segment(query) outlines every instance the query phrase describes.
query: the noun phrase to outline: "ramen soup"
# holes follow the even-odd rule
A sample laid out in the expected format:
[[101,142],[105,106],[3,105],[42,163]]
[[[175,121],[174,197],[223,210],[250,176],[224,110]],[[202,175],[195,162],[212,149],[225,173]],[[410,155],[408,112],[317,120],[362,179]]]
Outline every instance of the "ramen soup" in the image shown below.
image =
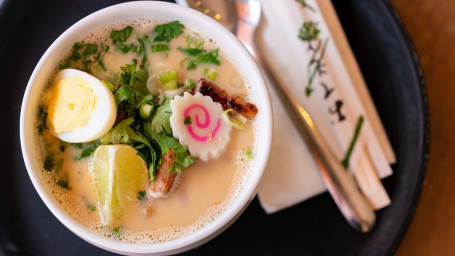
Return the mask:
[[61,61],[42,96],[37,116],[37,143],[43,159],[43,174],[49,189],[66,213],[83,225],[99,235],[133,243],[158,243],[173,240],[200,229],[212,221],[229,206],[249,174],[250,163],[255,155],[255,116],[258,111],[254,104],[255,100],[233,60],[214,41],[176,21],[160,21],[143,19],[115,24],[101,29],[77,42]]

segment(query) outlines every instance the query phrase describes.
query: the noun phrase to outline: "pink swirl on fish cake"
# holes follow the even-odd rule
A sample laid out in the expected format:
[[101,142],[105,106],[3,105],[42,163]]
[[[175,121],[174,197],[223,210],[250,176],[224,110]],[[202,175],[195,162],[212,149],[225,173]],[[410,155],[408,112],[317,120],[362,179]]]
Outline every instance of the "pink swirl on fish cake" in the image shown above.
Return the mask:
[[[198,114],[195,114],[195,128],[201,129],[202,130],[207,128],[210,124],[211,118],[209,112],[203,105],[197,104],[193,104],[185,109],[184,112],[184,118],[185,120],[188,116],[192,117],[190,115],[190,111],[191,111],[198,108],[202,110],[204,112],[205,118],[204,122],[201,122]],[[186,125],[188,133],[190,134],[192,138],[200,142],[205,142],[209,141],[215,137],[220,127],[221,123],[221,119],[219,118],[218,117],[216,125],[212,132],[211,132],[206,135],[198,135],[193,129],[193,123],[188,125]]]

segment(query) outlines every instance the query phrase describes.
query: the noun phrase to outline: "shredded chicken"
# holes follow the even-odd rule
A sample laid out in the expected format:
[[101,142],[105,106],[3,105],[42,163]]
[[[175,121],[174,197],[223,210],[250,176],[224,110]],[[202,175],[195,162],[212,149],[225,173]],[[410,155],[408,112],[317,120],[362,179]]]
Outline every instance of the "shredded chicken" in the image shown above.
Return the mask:
[[210,96],[214,102],[220,103],[225,110],[231,108],[246,118],[252,120],[256,115],[258,111],[256,105],[246,102],[242,97],[238,96],[234,96],[228,95],[228,93],[213,83],[204,78],[198,79],[197,87],[193,90],[192,94],[199,92],[205,96]]
[[150,183],[148,190],[148,196],[156,198],[166,198],[174,191],[178,184],[180,179],[180,173],[176,172],[170,173],[170,167],[174,164],[176,156],[173,150],[169,148],[169,151],[162,156],[161,160],[161,164],[156,171],[156,175],[154,181]]

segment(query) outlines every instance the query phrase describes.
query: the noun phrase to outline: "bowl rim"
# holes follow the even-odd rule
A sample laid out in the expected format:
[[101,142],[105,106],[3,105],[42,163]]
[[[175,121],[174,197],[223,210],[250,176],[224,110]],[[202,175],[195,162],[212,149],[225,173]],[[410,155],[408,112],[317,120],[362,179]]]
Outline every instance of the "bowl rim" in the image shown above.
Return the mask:
[[[74,233],[88,242],[105,249],[119,253],[129,253],[138,254],[179,252],[189,249],[209,240],[234,220],[256,195],[258,185],[265,169],[271,146],[272,134],[272,112],[271,101],[265,81],[256,63],[247,50],[233,34],[220,24],[211,18],[190,8],[170,3],[151,1],[137,1],[114,5],[95,12],[83,18],[74,24],[59,36],[44,53],[35,68],[28,82],[21,107],[20,122],[20,140],[22,153],[27,171],[31,180],[41,199],[59,221]],[[26,124],[35,120],[26,120],[33,108],[29,103],[33,88],[39,74],[55,50],[63,44],[68,38],[91,24],[96,24],[105,19],[115,20],[104,24],[106,25],[127,20],[123,19],[111,18],[116,14],[131,10],[140,10],[142,9],[151,9],[155,12],[162,11],[164,15],[176,17],[180,20],[190,19],[190,23],[209,28],[210,32],[204,34],[211,36],[216,35],[223,38],[223,42],[215,40],[223,50],[227,48],[242,53],[242,61],[234,61],[238,69],[249,66],[251,74],[244,74],[247,79],[258,83],[251,86],[256,90],[253,94],[258,103],[262,103],[261,110],[261,125],[257,130],[257,139],[261,134],[261,139],[256,141],[259,159],[255,161],[247,181],[234,200],[230,202],[228,207],[210,223],[193,233],[168,242],[153,244],[133,244],[102,237],[84,227],[72,218],[61,208],[42,183],[41,170],[33,166],[28,154],[36,153],[33,141],[28,140]],[[129,19],[144,17],[144,16],[129,17]],[[96,26],[97,30],[103,26]],[[189,22],[181,22],[185,25]],[[89,31],[83,34],[88,35]]]

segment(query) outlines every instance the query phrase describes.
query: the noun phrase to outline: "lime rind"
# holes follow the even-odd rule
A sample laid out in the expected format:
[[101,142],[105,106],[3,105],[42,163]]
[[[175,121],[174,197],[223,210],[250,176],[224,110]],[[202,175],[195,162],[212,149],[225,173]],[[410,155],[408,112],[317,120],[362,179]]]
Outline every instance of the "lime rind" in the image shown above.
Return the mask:
[[137,202],[137,192],[147,189],[148,181],[148,175],[146,165],[140,156],[137,155],[137,150],[130,146],[124,145],[104,145],[98,147],[89,162],[89,168],[98,203],[98,208],[101,225],[118,225],[131,205]]

